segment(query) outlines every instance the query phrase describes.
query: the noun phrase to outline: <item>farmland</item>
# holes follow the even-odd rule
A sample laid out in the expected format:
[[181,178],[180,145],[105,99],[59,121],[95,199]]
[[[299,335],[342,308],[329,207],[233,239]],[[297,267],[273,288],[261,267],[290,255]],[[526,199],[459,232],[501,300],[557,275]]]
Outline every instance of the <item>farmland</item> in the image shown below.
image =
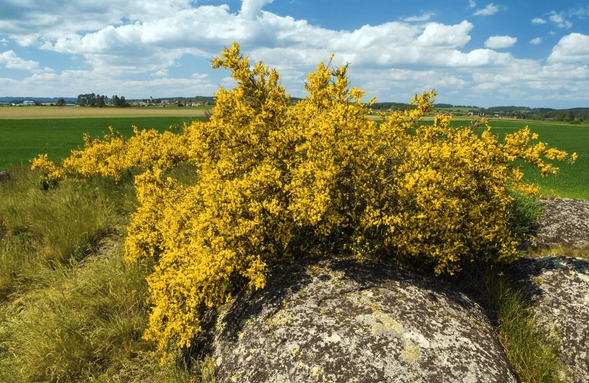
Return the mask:
[[[531,131],[539,135],[539,140],[551,146],[571,153],[575,152],[579,155],[575,164],[554,162],[559,168],[559,174],[555,176],[541,177],[540,173],[529,166],[524,164],[525,180],[534,182],[541,187],[541,193],[546,196],[577,199],[589,199],[589,124],[576,125],[562,122],[505,119],[490,119],[489,124],[495,133],[501,138],[506,134],[513,133],[527,125]],[[453,119],[453,126],[466,126],[470,124],[470,119]],[[482,131],[485,127],[479,127],[478,132]]]
[[[178,107],[160,108],[27,108],[0,108],[0,170],[10,165],[25,164],[31,159],[39,154],[47,154],[50,159],[57,160],[68,156],[71,150],[83,144],[82,135],[87,132],[92,137],[99,137],[111,126],[127,137],[132,136],[132,125],[142,129],[154,129],[162,131],[172,126],[181,126],[201,117],[205,113],[203,108]],[[565,198],[589,199],[589,124],[574,125],[560,122],[502,119],[490,120],[493,131],[500,136],[514,132],[528,124],[533,132],[538,133],[542,142],[569,152],[575,152],[580,156],[574,165],[566,163],[558,164],[560,171],[557,177],[541,177],[537,171],[526,171],[526,179],[540,184],[543,195],[558,196]],[[471,124],[469,119],[454,119],[453,125],[462,126]]]
[[168,106],[170,107],[120,108],[94,108],[72,107],[8,107],[0,108],[0,119],[56,119],[69,118],[73,119],[80,118],[101,118],[124,117],[175,117],[180,115],[193,117],[202,116],[206,110],[211,108],[211,106],[190,107],[186,107]]
[[540,141],[545,142],[552,146],[571,153],[575,152],[579,155],[575,164],[561,163],[555,164],[560,168],[558,176],[553,177],[543,177],[537,172],[525,171],[525,178],[529,181],[533,181],[541,186],[541,190],[544,195],[552,195],[554,190],[555,195],[564,198],[589,199],[589,125],[586,123],[582,125],[574,125],[566,123],[547,121],[524,121],[500,119],[489,121],[496,133],[500,135],[514,132],[523,126],[529,125],[531,131],[538,134]]
[[135,125],[138,129],[155,129],[162,132],[172,126],[181,126],[199,118],[195,115],[180,117],[176,114],[168,116],[142,116],[134,117],[111,115],[106,115],[102,117],[66,118],[50,118],[42,119],[36,115],[30,119],[0,119],[0,170],[10,165],[25,164],[31,159],[39,154],[48,154],[49,159],[58,160],[68,156],[71,150],[83,145],[83,134],[87,133],[94,138],[101,137],[103,132],[108,132],[109,125],[127,137],[131,136]]

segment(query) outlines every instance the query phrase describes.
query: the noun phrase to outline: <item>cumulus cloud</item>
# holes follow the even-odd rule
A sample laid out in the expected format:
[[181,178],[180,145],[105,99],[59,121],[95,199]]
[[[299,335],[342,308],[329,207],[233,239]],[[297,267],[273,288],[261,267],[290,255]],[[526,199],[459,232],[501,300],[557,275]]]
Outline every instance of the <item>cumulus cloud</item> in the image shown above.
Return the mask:
[[554,48],[548,59],[549,62],[556,63],[587,63],[589,60],[589,35],[586,35],[578,33],[572,33],[563,37]]
[[547,21],[541,18],[535,18],[531,20],[532,24],[546,24],[547,22]]
[[423,46],[434,46],[438,47],[442,46],[455,47],[459,47],[464,45],[469,42],[471,38],[468,34],[474,25],[466,21],[462,21],[460,24],[454,25],[445,25],[437,23],[432,23],[428,24],[422,34],[417,39],[417,43]]
[[517,40],[517,38],[508,36],[490,36],[485,42],[485,47],[489,48],[494,49],[508,48],[516,44]]
[[403,18],[403,21],[408,22],[422,22],[431,19],[431,17],[435,16],[435,13],[425,13],[425,14],[418,16],[414,16]]
[[572,27],[574,25],[568,20],[566,20],[564,13],[557,13],[554,11],[552,11],[549,16],[549,20],[554,23],[557,27],[562,28],[568,29]]
[[[537,97],[552,97],[556,100],[583,96],[587,91],[589,53],[583,49],[589,45],[586,34],[571,34],[564,37],[554,48],[547,63],[542,60],[522,60],[509,53],[495,50],[512,46],[518,39],[508,36],[491,36],[481,48],[467,49],[474,26],[466,20],[455,24],[429,22],[434,14],[428,13],[376,25],[365,25],[353,30],[336,30],[310,24],[307,20],[275,14],[264,9],[271,0],[246,0],[227,4],[189,0],[104,0],[99,3],[82,2],[78,0],[48,0],[44,2],[0,0],[1,13],[0,28],[12,43],[62,54],[65,62],[74,57],[76,70],[66,70],[56,73],[36,62],[24,60],[11,51],[0,54],[0,67],[17,67],[31,71],[30,77],[20,80],[0,78],[0,87],[9,86],[23,94],[79,94],[89,91],[111,94],[123,94],[127,97],[144,97],[146,88],[152,96],[210,94],[217,90],[217,84],[232,86],[232,81],[224,73],[212,74],[188,72],[178,67],[194,59],[206,65],[208,60],[234,41],[240,42],[244,54],[254,60],[262,60],[279,71],[285,88],[293,95],[304,96],[303,83],[305,75],[319,62],[327,60],[330,53],[335,53],[334,66],[351,62],[350,76],[354,85],[364,88],[370,96],[379,96],[384,101],[408,101],[414,92],[435,88],[443,95],[459,90],[464,103],[484,105],[489,103],[489,89],[505,103],[517,96],[517,103]],[[505,8],[493,4],[477,7],[473,0],[468,2],[475,14],[482,16],[494,14]],[[567,18],[580,17],[567,13],[558,14],[554,12],[539,20],[566,26]],[[550,96],[544,95],[538,89],[551,89]],[[142,72],[146,80],[136,80]],[[571,96],[572,88],[581,89]],[[178,78],[181,69],[185,78]],[[530,43],[541,42],[539,37]]]
[[536,38],[535,38],[531,40],[530,39],[530,43],[534,45],[538,45],[541,44],[542,40],[542,38],[538,37]]
[[476,7],[476,2],[472,0],[469,0],[469,4],[468,8],[472,8]]
[[273,0],[242,0],[242,5],[240,15],[241,16],[247,19],[252,19],[261,16],[261,10],[264,5],[268,4],[273,2]]
[[166,77],[168,76],[168,72],[167,69],[163,69],[165,70],[159,70],[154,73],[151,74],[151,76],[160,77]]
[[26,60],[19,58],[13,50],[9,50],[0,54],[0,65],[4,65],[7,68],[13,69],[17,69],[31,71],[35,71],[39,69],[39,63],[35,61],[30,60]]
[[486,5],[486,7],[481,9],[479,9],[473,14],[476,16],[489,16],[499,12],[499,7],[491,3],[491,4]]

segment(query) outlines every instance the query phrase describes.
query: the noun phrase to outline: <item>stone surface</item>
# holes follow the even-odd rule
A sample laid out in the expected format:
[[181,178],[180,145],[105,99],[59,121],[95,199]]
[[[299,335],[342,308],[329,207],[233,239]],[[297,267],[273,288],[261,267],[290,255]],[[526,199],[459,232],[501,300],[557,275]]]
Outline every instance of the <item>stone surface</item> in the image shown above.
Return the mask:
[[347,259],[314,261],[304,265],[284,267],[273,272],[265,289],[250,296],[242,295],[223,310],[217,322],[213,353],[217,366],[218,382],[412,382],[517,382],[483,309],[464,294],[439,280],[427,280],[394,267]]
[[584,247],[589,247],[589,201],[582,200],[562,199],[543,199],[542,203],[545,209],[543,217],[540,219],[536,242],[537,246],[544,247],[558,245],[564,245]]
[[534,259],[524,258],[517,261],[512,265],[509,272],[518,287],[531,302],[541,333],[555,344],[569,380],[576,383],[584,383],[589,382],[589,260],[564,257],[544,257]]

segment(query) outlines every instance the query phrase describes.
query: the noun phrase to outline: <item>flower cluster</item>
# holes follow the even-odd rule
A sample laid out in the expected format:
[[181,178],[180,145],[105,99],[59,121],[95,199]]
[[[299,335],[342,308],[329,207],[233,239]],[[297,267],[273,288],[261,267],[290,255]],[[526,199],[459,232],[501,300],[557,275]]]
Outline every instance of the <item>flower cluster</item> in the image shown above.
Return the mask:
[[[515,258],[518,239],[509,226],[510,188],[533,194],[535,187],[523,184],[521,171],[511,163],[517,158],[525,160],[549,175],[557,170],[544,159],[566,159],[568,154],[540,143],[526,128],[499,141],[489,127],[479,135],[469,128],[451,128],[449,117],[437,116],[432,125],[422,125],[419,120],[433,109],[433,92],[414,97],[414,109],[386,116],[380,125],[367,118],[369,104],[362,102],[363,91],[349,86],[346,66],[334,69],[322,62],[306,81],[307,97],[293,106],[280,83],[278,73],[259,62],[253,66],[242,56],[236,43],[213,60],[213,66],[229,69],[237,84],[233,90],[219,89],[213,115],[208,123],[196,122],[176,134],[140,132],[127,141],[114,134],[100,141],[86,141],[85,150],[74,151],[60,169],[41,156],[35,163],[50,178],[67,174],[119,176],[126,167],[151,165],[135,182],[140,207],[133,216],[126,241],[126,261],[154,264],[149,280],[152,310],[145,338],[156,342],[163,354],[170,344],[187,348],[200,330],[200,319],[206,309],[224,304],[238,288],[258,289],[264,287],[268,268],[278,263],[316,255],[334,255],[344,252],[383,257],[403,265],[420,265],[438,274],[459,272],[465,263],[476,260],[495,262]],[[196,164],[196,186],[185,186],[164,175],[164,169],[182,160]]]
[[160,169],[167,169],[179,163],[188,161],[187,134],[177,134],[170,131],[160,133],[155,130],[139,130],[134,126],[134,136],[127,140],[118,132],[109,126],[109,133],[105,133],[103,139],[92,139],[85,133],[84,138],[84,149],[72,150],[71,156],[63,160],[60,167],[47,159],[47,155],[40,155],[31,161],[33,169],[38,168],[43,172],[42,180],[47,183],[54,183],[68,176],[90,177],[99,175],[117,180],[129,169],[136,168],[156,167]]

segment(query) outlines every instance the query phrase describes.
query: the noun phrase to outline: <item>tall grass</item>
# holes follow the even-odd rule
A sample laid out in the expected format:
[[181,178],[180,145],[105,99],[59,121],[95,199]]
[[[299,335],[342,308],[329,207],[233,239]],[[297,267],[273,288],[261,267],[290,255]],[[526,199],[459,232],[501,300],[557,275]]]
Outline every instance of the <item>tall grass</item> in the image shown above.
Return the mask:
[[[562,368],[556,352],[556,346],[539,333],[533,310],[520,291],[514,288],[504,271],[508,265],[482,265],[474,263],[467,266],[461,274],[451,279],[461,290],[466,291],[484,307],[495,326],[498,339],[522,383],[551,383],[564,382],[561,375]],[[525,245],[543,211],[540,200],[517,193],[512,193],[514,200],[508,211],[511,228]],[[526,246],[527,252],[531,249]]]
[[115,215],[115,207],[100,188],[92,188],[72,181],[63,183],[58,190],[44,191],[37,185],[35,174],[24,168],[14,168],[12,179],[0,185],[0,225],[3,233],[0,243],[0,300],[10,294],[19,285],[26,285],[38,279],[38,271],[44,267],[53,267],[68,261],[71,257],[80,260],[90,252],[100,238],[112,231]]
[[182,361],[162,366],[151,353],[151,345],[141,338],[148,321],[147,284],[145,279],[149,271],[141,267],[127,267],[123,260],[123,238],[129,215],[136,207],[131,174],[118,184],[106,179],[64,182],[55,190],[43,191],[38,184],[36,174],[23,167],[11,168],[12,180],[0,185],[0,308],[0,382],[7,382],[145,382],[188,382],[199,374],[189,374],[189,369]]
[[507,276],[502,272],[502,268],[482,267],[478,269],[476,267],[463,275],[459,284],[482,304],[486,309],[491,319],[495,324],[498,338],[519,378],[522,383],[564,383],[562,376],[563,369],[558,358],[555,345],[539,333],[537,324],[532,310],[520,291],[513,288]]
[[99,257],[90,258],[82,267],[73,268],[68,265],[60,266],[55,272],[58,276],[45,289],[32,291],[24,295],[7,307],[5,321],[2,327],[4,335],[2,343],[5,349],[5,358],[0,358],[0,381],[29,382],[45,381],[60,382],[72,382],[92,380],[119,381],[147,381],[158,375],[163,381],[188,381],[188,372],[181,366],[170,365],[160,369],[157,359],[150,354],[151,346],[140,339],[147,324],[147,298],[146,270],[140,267],[127,268],[122,260],[122,242],[116,241],[103,244],[110,249]]

